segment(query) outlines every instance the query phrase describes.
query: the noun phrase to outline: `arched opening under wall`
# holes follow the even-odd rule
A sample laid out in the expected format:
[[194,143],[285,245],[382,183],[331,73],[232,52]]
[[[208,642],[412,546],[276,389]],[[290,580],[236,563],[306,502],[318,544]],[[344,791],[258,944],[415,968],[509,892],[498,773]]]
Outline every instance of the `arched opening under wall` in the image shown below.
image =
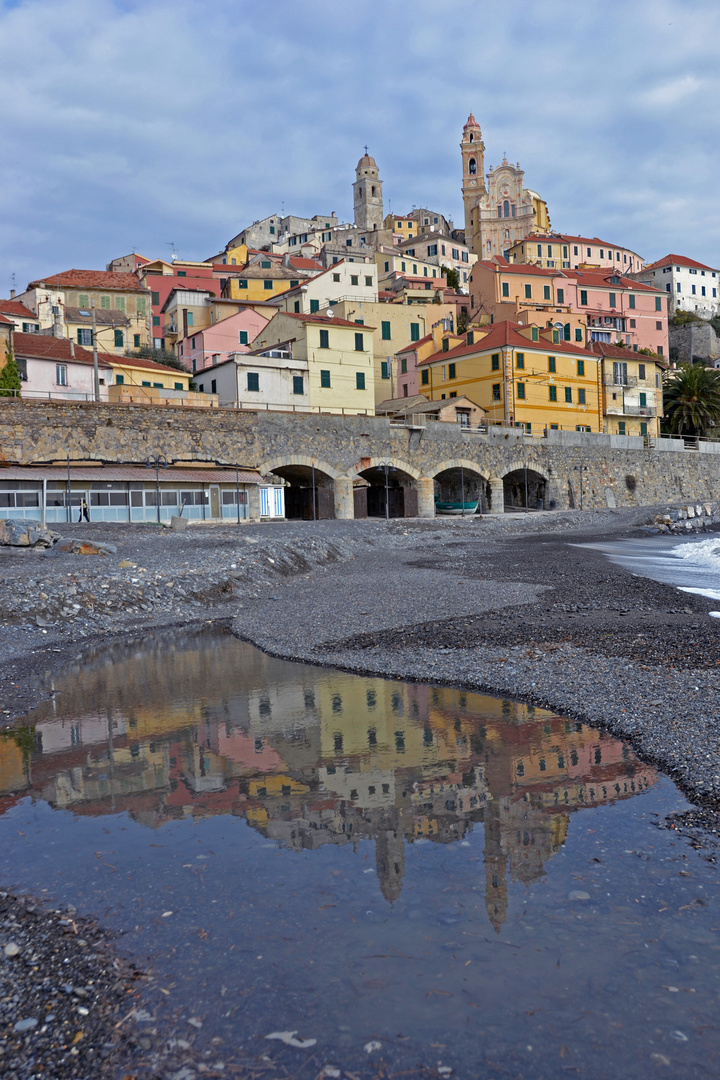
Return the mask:
[[506,474],[503,478],[504,505],[506,510],[520,509],[531,510],[541,510],[546,508],[547,502],[547,478],[529,467],[516,469]]
[[413,477],[391,463],[380,462],[362,471],[357,475],[366,481],[366,486],[354,488],[355,510],[355,517],[397,518],[418,516],[418,494]]
[[434,476],[435,514],[468,516],[485,513],[490,509],[490,486],[488,481],[476,470],[463,466],[447,468]]
[[281,477],[286,483],[285,492],[285,518],[293,520],[331,519],[335,517],[334,500],[334,483],[332,477],[315,466],[301,464],[290,464],[275,467],[268,475]]

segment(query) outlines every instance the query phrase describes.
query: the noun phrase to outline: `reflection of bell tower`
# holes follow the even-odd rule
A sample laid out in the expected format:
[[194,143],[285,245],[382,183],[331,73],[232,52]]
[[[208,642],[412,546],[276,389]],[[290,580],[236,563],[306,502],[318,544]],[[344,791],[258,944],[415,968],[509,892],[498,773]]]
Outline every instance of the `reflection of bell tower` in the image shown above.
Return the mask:
[[499,934],[506,917],[508,904],[507,883],[507,860],[502,848],[502,836],[500,816],[502,810],[496,800],[486,805],[484,821],[484,861],[486,881],[485,903],[489,919],[495,930]]
[[479,213],[476,206],[479,197],[485,193],[484,168],[484,147],[480,127],[471,113],[463,129],[463,136],[461,146],[463,169],[462,191],[465,211],[465,239],[471,251],[475,252],[474,239],[480,228]]
[[404,877],[404,837],[400,831],[387,830],[378,832],[376,839],[376,868],[381,890],[384,897],[389,903],[393,903],[400,896]]
[[357,228],[364,231],[374,231],[382,229],[383,223],[383,208],[382,183],[379,179],[379,172],[376,162],[367,152],[366,146],[366,153],[359,161],[356,168],[356,180],[353,185],[354,201],[354,223]]

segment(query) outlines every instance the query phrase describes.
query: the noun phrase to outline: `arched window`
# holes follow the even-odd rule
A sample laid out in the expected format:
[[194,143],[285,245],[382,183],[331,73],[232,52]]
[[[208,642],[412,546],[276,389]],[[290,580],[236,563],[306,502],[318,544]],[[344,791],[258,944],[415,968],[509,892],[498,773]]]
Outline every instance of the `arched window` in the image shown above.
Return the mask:
[[503,205],[503,213],[506,218],[510,216],[509,200],[504,200]]
[[473,158],[471,158],[468,163],[469,175],[476,175],[476,160]]
[[474,135],[471,133],[469,137],[469,141],[472,142],[474,141]]
[[376,196],[376,189],[374,185],[371,188],[371,196],[374,197]]
[[363,194],[362,188],[361,186],[358,190],[358,194],[361,199]]

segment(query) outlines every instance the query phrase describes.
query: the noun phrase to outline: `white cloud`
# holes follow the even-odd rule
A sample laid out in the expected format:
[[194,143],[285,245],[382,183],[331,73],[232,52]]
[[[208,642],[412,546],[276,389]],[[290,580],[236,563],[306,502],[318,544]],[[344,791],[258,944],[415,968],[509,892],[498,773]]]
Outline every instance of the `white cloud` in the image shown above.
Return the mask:
[[151,256],[166,255],[173,240],[183,256],[206,258],[248,222],[280,209],[309,214],[333,209],[349,217],[354,167],[366,141],[379,163],[386,199],[397,212],[414,204],[435,206],[462,224],[458,144],[463,122],[471,109],[483,126],[487,164],[498,164],[504,151],[525,168],[527,182],[548,200],[554,227],[598,234],[654,257],[678,248],[711,263],[719,258],[714,179],[718,170],[718,53],[720,10],[715,0],[686,0],[681,9],[665,0],[553,0],[527,0],[510,8],[483,0],[414,0],[353,0],[276,0],[261,7],[247,0],[54,0],[0,0],[0,123],[3,133],[0,198],[7,211],[0,225],[0,294],[6,291],[13,270],[22,286],[29,278],[73,266],[99,266],[134,247]]

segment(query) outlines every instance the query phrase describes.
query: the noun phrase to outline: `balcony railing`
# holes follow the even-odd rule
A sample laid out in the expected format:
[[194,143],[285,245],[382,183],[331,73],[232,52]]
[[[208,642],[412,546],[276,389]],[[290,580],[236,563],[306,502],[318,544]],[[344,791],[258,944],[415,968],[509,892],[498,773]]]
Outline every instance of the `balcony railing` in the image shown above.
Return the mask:
[[606,373],[603,378],[603,384],[607,386],[628,387],[636,387],[639,381],[637,376],[629,376],[624,379],[611,373]]
[[653,406],[642,406],[620,402],[609,402],[606,406],[606,413],[609,415],[625,415],[632,416],[653,417],[657,416],[657,409]]

